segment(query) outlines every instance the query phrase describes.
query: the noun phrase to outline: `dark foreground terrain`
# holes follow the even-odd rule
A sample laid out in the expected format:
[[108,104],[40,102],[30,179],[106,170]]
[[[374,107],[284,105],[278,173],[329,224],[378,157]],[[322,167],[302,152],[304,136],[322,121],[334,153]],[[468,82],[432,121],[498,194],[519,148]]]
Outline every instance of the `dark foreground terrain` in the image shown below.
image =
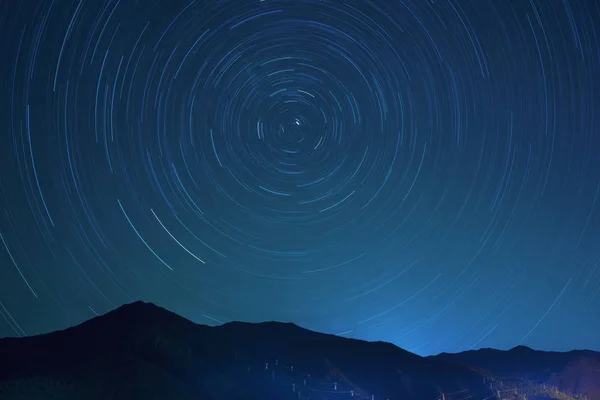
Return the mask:
[[572,399],[577,398],[600,399],[600,353],[581,351],[565,353],[542,352],[519,346],[509,351],[483,350],[423,358],[387,343],[361,341],[313,332],[291,324],[270,322],[257,324],[230,323],[215,327],[198,325],[152,304],[136,302],[67,330],[34,337],[0,340],[0,399],[145,399],[282,399],[377,399],[433,400],[484,399]]

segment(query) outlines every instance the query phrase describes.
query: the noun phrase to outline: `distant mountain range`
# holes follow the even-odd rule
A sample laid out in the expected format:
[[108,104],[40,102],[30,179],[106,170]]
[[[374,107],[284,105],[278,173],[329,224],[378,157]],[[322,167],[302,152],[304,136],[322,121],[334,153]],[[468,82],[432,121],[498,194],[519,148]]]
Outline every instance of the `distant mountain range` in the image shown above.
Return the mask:
[[235,322],[213,327],[195,324],[169,311],[148,303],[135,302],[67,330],[26,338],[0,339],[0,400],[41,399],[193,399],[197,400],[286,399],[338,400],[363,399],[385,400],[534,399],[600,399],[600,353],[589,351],[545,352],[519,347],[506,351],[488,349],[427,357],[422,357],[385,342],[369,342],[313,332],[289,323],[270,322],[253,324]]

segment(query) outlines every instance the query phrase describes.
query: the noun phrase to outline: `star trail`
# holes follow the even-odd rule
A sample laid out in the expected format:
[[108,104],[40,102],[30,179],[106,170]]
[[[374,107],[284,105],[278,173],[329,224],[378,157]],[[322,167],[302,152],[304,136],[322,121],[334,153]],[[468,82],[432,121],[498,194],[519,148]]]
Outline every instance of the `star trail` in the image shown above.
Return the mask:
[[0,336],[24,336],[66,328],[138,298],[159,304],[199,323],[275,320],[292,321],[312,329],[357,338],[389,341],[421,355],[485,347],[507,348],[522,344],[542,349],[600,348],[600,203],[600,127],[596,116],[600,99],[600,3],[593,1],[555,0],[354,0],[348,1],[320,0],[147,0],[28,0],[0,2],[0,124]]

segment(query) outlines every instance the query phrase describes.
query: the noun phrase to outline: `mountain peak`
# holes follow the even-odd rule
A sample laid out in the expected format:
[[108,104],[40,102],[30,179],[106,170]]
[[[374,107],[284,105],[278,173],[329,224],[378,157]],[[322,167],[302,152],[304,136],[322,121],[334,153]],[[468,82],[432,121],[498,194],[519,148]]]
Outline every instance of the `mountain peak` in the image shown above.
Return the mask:
[[178,320],[192,322],[167,309],[150,302],[138,301],[134,302],[124,304],[109,312],[103,315],[107,317],[112,315],[127,319],[131,318],[136,321],[143,320],[151,320],[158,323],[165,320]]
[[129,303],[126,303],[116,308],[115,310],[120,310],[130,312],[134,311],[157,312],[165,311],[170,312],[164,308],[157,305],[151,302],[147,302],[140,300]]
[[535,352],[536,350],[527,346],[523,345],[518,345],[509,350],[509,351],[514,352]]

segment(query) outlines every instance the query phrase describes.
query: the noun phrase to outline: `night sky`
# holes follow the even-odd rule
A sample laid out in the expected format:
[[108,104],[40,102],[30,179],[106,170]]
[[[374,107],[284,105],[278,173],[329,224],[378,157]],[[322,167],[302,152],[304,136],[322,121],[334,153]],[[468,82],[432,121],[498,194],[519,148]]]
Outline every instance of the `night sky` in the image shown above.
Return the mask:
[[24,336],[62,329],[139,299],[162,305],[198,323],[212,325],[233,320],[279,320],[349,337],[389,341],[421,355],[483,347],[509,348],[520,344],[551,350],[600,347],[600,7],[598,1],[552,0],[202,0],[0,1],[0,336]]

